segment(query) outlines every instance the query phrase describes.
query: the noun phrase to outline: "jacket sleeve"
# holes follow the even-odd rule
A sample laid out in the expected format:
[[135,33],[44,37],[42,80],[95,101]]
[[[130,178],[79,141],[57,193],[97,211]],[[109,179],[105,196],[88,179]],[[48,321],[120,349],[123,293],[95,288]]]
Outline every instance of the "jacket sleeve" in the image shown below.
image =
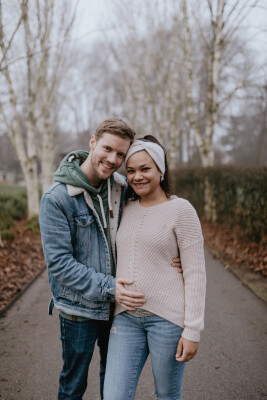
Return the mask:
[[73,257],[74,251],[71,238],[71,232],[67,217],[64,213],[57,199],[51,193],[47,193],[42,196],[39,220],[42,240],[43,250],[47,267],[49,271],[52,275],[60,284],[80,293],[87,299],[95,301],[114,301],[115,293],[115,278],[110,275],[106,275],[97,271],[92,267],[88,268],[87,266],[80,263]]

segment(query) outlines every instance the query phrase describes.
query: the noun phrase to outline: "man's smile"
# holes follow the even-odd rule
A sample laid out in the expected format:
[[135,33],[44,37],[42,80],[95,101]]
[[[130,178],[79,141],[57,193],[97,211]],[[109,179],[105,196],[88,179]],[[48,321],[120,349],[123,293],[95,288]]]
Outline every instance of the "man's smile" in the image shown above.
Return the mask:
[[112,166],[108,165],[102,161],[100,162],[105,168],[110,169],[114,169],[114,168],[113,164]]

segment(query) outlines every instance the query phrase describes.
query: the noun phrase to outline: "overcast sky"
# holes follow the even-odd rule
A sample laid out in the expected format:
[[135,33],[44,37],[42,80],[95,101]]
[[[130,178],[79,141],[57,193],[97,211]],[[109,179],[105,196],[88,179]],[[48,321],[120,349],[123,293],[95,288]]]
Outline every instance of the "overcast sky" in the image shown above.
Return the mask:
[[[113,15],[110,19],[110,15],[112,12],[112,0],[79,0],[79,4],[76,25],[73,33],[73,37],[78,39],[80,43],[88,44],[99,35],[101,35],[101,29],[112,29],[112,25]],[[264,48],[267,52],[267,0],[259,0],[258,6],[251,11],[247,19],[247,25],[250,33],[249,35],[253,41],[253,45],[260,49]],[[265,33],[259,35],[258,33],[260,29],[265,29]],[[129,2],[134,1],[135,3],[141,0],[128,0]],[[115,0],[119,5],[120,1]],[[245,4],[248,0],[243,0]],[[152,2],[155,0],[149,0]]]

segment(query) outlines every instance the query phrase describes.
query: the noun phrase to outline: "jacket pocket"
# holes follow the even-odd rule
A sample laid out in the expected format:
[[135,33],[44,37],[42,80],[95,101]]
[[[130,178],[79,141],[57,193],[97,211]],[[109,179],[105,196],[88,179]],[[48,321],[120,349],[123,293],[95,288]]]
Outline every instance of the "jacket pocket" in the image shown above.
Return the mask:
[[73,216],[73,224],[75,232],[74,237],[75,242],[74,244],[75,254],[77,261],[85,265],[87,264],[87,261],[90,245],[91,247],[92,231],[94,228],[94,217],[89,214],[81,214],[83,215]]
[[73,219],[73,224],[77,227],[81,228],[85,228],[92,224],[92,223],[94,220],[94,219],[93,215],[87,214],[82,214],[84,215],[74,216]]

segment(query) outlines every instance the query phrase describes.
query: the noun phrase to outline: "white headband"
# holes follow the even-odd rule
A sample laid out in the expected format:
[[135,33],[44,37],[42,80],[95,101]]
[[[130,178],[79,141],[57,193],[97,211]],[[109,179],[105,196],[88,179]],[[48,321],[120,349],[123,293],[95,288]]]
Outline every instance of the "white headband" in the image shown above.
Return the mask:
[[136,140],[130,147],[127,153],[125,160],[125,164],[126,164],[129,158],[135,153],[144,150],[149,154],[154,161],[158,167],[163,176],[164,176],[165,170],[165,157],[164,150],[158,144],[151,142]]

